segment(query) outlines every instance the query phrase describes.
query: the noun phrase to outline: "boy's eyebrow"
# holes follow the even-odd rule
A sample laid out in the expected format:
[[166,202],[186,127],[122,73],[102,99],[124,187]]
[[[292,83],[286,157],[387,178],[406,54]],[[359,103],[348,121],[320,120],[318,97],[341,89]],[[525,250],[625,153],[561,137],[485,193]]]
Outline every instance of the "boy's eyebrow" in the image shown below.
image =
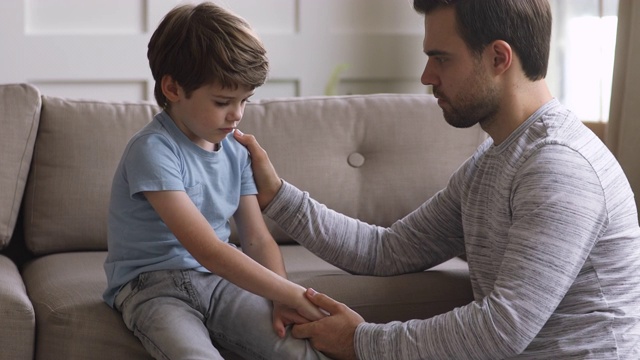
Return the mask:
[[[217,94],[213,94],[213,96],[219,98],[227,100],[232,100],[236,97],[232,96],[228,96]],[[243,97],[247,98],[252,96],[256,93],[254,92],[250,92],[252,93],[249,93],[245,96]]]

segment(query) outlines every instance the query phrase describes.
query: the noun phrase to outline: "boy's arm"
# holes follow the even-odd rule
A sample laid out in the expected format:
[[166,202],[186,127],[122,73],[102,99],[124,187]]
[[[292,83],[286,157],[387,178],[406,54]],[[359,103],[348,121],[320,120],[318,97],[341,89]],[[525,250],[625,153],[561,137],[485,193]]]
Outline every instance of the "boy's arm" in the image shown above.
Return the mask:
[[[269,231],[265,223],[260,210],[256,196],[251,195],[241,196],[238,209],[234,215],[242,248],[247,255],[259,263],[286,279],[286,272],[281,253],[279,248]],[[280,337],[284,337],[286,332],[286,326],[290,324],[308,322],[303,318],[301,318],[299,314],[289,306],[278,301],[274,301],[273,322],[274,329]]]
[[286,278],[286,272],[281,253],[275,241],[269,231],[264,221],[256,196],[249,195],[240,197],[240,203],[237,211],[234,216],[236,222],[242,250],[250,257],[265,267],[285,278]]
[[242,288],[265,298],[285,304],[297,310],[307,319],[318,319],[324,316],[304,298],[304,288],[267,269],[243,253],[223,242],[219,239],[210,225],[185,192],[181,191],[152,191],[143,193],[160,217],[181,243],[198,262],[209,270]]

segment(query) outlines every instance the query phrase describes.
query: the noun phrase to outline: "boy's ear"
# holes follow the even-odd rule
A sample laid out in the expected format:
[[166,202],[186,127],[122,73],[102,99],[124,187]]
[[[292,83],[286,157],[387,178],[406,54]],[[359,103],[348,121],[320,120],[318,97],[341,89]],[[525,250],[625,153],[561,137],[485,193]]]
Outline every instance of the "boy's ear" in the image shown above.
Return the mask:
[[173,102],[179,100],[179,95],[180,87],[178,83],[169,75],[163,75],[161,82],[161,88],[163,93],[167,100]]
[[510,68],[512,64],[514,54],[512,49],[510,45],[506,42],[502,40],[496,40],[489,45],[488,49],[492,58],[492,64],[495,74],[500,74],[504,72]]

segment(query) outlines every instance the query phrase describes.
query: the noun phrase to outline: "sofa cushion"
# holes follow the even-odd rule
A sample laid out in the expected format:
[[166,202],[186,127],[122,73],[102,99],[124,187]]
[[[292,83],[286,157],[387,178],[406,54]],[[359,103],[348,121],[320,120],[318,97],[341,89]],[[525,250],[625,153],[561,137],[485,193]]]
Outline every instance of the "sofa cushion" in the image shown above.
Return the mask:
[[366,321],[374,323],[386,323],[392,321],[407,321],[413,319],[426,319],[472,302],[473,296],[466,260],[455,258],[426,271],[387,277],[351,275],[327,263],[311,253],[300,245],[282,245],[281,248],[290,280],[324,293],[346,304],[361,315]]
[[137,131],[150,121],[159,108],[151,103],[115,103],[92,101],[72,100],[44,96],[39,131],[25,197],[24,214],[25,241],[28,248],[37,255],[62,251],[107,250],[106,236],[108,205],[113,174],[128,140]]
[[15,264],[8,258],[0,255],[0,274],[2,274],[2,281],[0,281],[0,317],[2,325],[0,329],[0,359],[4,360],[15,359],[33,359],[35,340],[35,313],[31,302],[27,295],[26,289],[21,276]]
[[[434,96],[423,94],[376,94],[345,96],[296,98],[265,100],[248,104],[239,127],[244,132],[254,134],[268,153],[279,175],[334,210],[373,224],[387,226],[409,213],[445,186],[451,174],[470,156],[487,136],[478,126],[467,129],[457,129],[447,124]],[[283,243],[290,239],[269,221],[270,229],[279,242]]]
[[[106,305],[100,298],[107,282],[102,267],[107,252],[75,252],[43,256],[25,265],[23,272],[24,280],[34,306],[38,325],[37,332],[37,358],[57,359],[149,359],[141,344],[125,326],[119,313]],[[465,261],[454,259],[428,271],[391,277],[353,276],[325,262],[301,246],[297,245],[283,245],[281,249],[289,277],[293,281],[325,293],[345,303],[361,314],[369,322],[383,322],[432,316],[468,303],[473,300]],[[225,353],[226,359],[237,359],[233,355]]]
[[102,266],[107,252],[76,252],[43,256],[26,264],[23,270],[23,276],[36,313],[37,333],[36,359],[151,359],[140,343],[126,327],[119,313],[112,309],[102,301],[101,295],[106,286],[106,280]]
[[5,248],[12,236],[21,204],[30,165],[40,117],[41,100],[39,91],[30,85],[24,84],[12,84],[8,85],[0,85],[0,204],[0,249]]

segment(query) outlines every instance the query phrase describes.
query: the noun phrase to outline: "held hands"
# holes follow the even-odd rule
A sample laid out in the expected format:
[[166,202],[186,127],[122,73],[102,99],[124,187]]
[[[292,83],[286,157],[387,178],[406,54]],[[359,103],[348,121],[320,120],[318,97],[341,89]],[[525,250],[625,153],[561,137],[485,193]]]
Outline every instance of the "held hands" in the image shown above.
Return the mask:
[[278,302],[273,302],[273,327],[276,332],[281,338],[285,336],[286,332],[286,327],[293,324],[302,324],[321,319],[327,315],[323,313],[305,297],[304,290],[302,288],[301,297],[295,300],[296,302],[295,308],[286,305]]
[[236,140],[247,148],[252,158],[252,168],[259,193],[257,196],[258,202],[261,210],[264,210],[273,199],[280,189],[282,182],[271,162],[266,151],[261,147],[253,135],[247,134],[243,134],[240,130],[236,129],[233,135]]
[[365,321],[362,317],[344,304],[338,302],[324,294],[318,293],[312,289],[307,289],[306,294],[307,298],[315,305],[327,312],[329,315],[319,320],[302,324],[294,324],[292,331],[293,337],[303,339],[309,339],[312,346],[334,359],[341,360],[357,360],[354,344],[355,331],[358,325]]

